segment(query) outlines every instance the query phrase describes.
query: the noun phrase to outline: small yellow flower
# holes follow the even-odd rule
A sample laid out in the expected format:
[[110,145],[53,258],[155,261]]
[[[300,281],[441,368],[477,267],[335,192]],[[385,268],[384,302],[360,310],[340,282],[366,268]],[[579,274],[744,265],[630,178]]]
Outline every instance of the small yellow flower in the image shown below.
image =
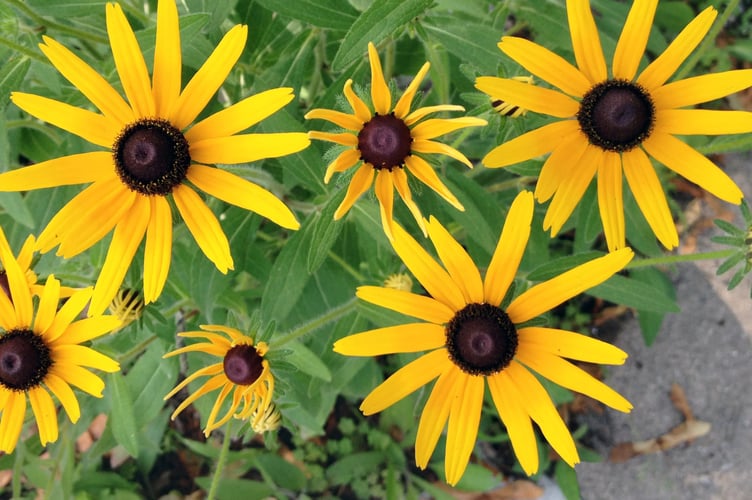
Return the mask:
[[127,101],[86,63],[54,39],[45,36],[40,48],[53,65],[99,109],[100,114],[40,96],[15,91],[10,98],[16,105],[33,116],[73,133],[105,150],[67,156],[0,174],[0,191],[20,191],[76,184],[91,184],[54,215],[35,245],[44,253],[59,245],[58,255],[72,258],[115,230],[92,297],[89,314],[102,314],[117,292],[141,241],[145,239],[144,268],[144,297],[147,304],[158,299],[166,281],[172,255],[172,201],[201,250],[223,274],[234,266],[228,241],[218,220],[195,190],[199,189],[228,203],[259,213],[285,228],[298,229],[299,223],[286,205],[267,190],[212,164],[236,164],[291,154],[307,147],[310,141],[305,133],[259,133],[237,134],[284,107],[293,99],[292,88],[272,89],[247,98],[194,124],[195,120],[227,77],[245,46],[248,27],[239,25],[231,29],[181,92],[182,61],[177,6],[173,0],[158,1],[156,39],[152,79],[132,28],[118,4],[106,4],[106,26],[115,64]]
[[334,344],[335,352],[353,356],[373,356],[396,353],[427,352],[395,372],[365,398],[360,408],[367,416],[381,411],[437,378],[421,415],[415,445],[416,465],[425,469],[448,420],[445,461],[446,481],[455,485],[464,473],[475,443],[487,384],[499,415],[506,427],[515,453],[524,471],[532,475],[539,467],[537,445],[532,423],[536,422],[545,437],[563,460],[572,466],[580,460],[571,435],[546,391],[533,372],[563,386],[590,396],[617,410],[628,412],[633,406],[616,392],[563,358],[598,363],[622,365],[628,355],[616,347],[589,337],[565,330],[522,325],[578,294],[606,280],[625,266],[634,257],[631,249],[625,248],[588,262],[523,292],[503,310],[500,306],[513,281],[529,238],[534,206],[532,193],[522,192],[513,202],[484,279],[465,250],[435,218],[428,223],[429,236],[443,265],[438,262],[399,226],[395,225],[393,247],[407,267],[430,295],[425,296],[389,288],[366,286],[358,287],[357,296],[363,300],[416,318],[422,321],[361,332],[341,339]]
[[[252,418],[252,424],[260,425],[272,403],[274,387],[274,378],[270,370],[269,363],[264,357],[268,350],[267,343],[261,342],[255,345],[253,339],[232,328],[219,325],[201,325],[202,331],[181,332],[179,336],[186,338],[202,338],[208,341],[192,344],[175,350],[165,355],[165,358],[189,352],[201,352],[222,358],[221,362],[215,363],[197,371],[178,384],[164,399],[167,400],[196,379],[206,376],[210,377],[200,388],[184,400],[171,415],[172,419],[198,398],[214,390],[221,389],[213,406],[203,433],[208,437],[212,431],[222,426],[232,417],[243,419]],[[225,400],[232,392],[232,398],[230,407],[226,414],[218,419],[218,414]],[[227,335],[228,339],[219,334]]]
[[94,368],[107,372],[119,371],[118,363],[94,350],[80,344],[109,332],[118,327],[121,321],[112,316],[94,316],[81,320],[77,319],[88,303],[92,294],[92,288],[76,290],[58,311],[61,289],[59,281],[52,276],[48,277],[35,306],[23,268],[5,245],[0,245],[0,257],[8,285],[7,293],[0,293],[0,428],[0,450],[9,453],[13,452],[20,436],[26,412],[27,397],[35,417],[42,446],[58,439],[58,424],[56,408],[50,393],[58,399],[71,421],[75,423],[80,418],[80,407],[71,385],[95,397],[102,397],[104,382],[85,368]]
[[348,147],[327,167],[325,178],[327,184],[335,172],[342,172],[360,164],[353,176],[344,199],[334,214],[335,221],[344,216],[361,195],[369,189],[375,178],[375,194],[379,201],[382,224],[386,235],[391,239],[393,219],[393,197],[395,188],[425,234],[423,217],[409,189],[406,171],[428,186],[459,210],[465,209],[439,178],[434,170],[421,154],[443,154],[460,161],[472,169],[472,164],[462,153],[448,145],[432,140],[441,135],[467,127],[485,125],[487,121],[473,117],[464,117],[449,119],[436,118],[423,120],[429,114],[442,111],[464,111],[463,106],[453,105],[426,106],[410,112],[412,101],[431,64],[425,63],[393,108],[391,93],[384,77],[377,51],[373,43],[369,43],[368,50],[371,72],[371,97],[373,111],[352,90],[352,80],[346,80],[344,94],[353,110],[352,114],[326,109],[313,109],[305,115],[305,119],[324,119],[348,131],[343,133],[309,132],[311,138],[337,143]]
[[397,273],[389,276],[384,282],[384,287],[408,292],[412,290],[413,281],[408,274],[404,273]]
[[109,307],[109,311],[118,318],[120,319],[121,323],[120,329],[124,328],[141,317],[145,305],[143,297],[139,291],[134,289],[124,288],[119,290]]
[[645,50],[658,0],[634,0],[617,45],[609,74],[589,1],[567,0],[566,8],[577,67],[542,46],[523,38],[504,36],[499,44],[500,50],[538,78],[555,86],[558,90],[495,77],[476,78],[476,87],[493,98],[511,102],[535,112],[555,117],[556,121],[500,145],[487,154],[482,163],[489,167],[503,167],[550,153],[542,168],[535,191],[535,198],[540,202],[551,201],[544,219],[544,229],[551,229],[552,237],[558,233],[582,197],[593,178],[597,177],[598,204],[608,246],[612,250],[626,245],[623,197],[623,176],[655,236],[668,249],[678,246],[678,234],[661,185],[650,157],[725,201],[740,204],[743,194],[731,178],[708,159],[675,136],[680,135],[720,135],[752,132],[752,112],[684,108],[717,99],[752,86],[752,68],[704,75],[666,83],[709,31],[717,15],[715,8],[707,7],[671,42],[664,52],[637,74]]

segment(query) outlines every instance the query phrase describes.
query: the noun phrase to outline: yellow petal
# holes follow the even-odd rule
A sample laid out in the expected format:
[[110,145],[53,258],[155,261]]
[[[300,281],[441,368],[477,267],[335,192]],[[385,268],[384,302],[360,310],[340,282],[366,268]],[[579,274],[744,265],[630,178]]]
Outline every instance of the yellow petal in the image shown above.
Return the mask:
[[448,272],[454,284],[462,293],[466,303],[481,303],[484,299],[483,283],[477,267],[467,252],[451,235],[441,224],[437,219],[431,216],[428,226],[428,231],[432,242],[441,261]]
[[365,193],[371,186],[373,180],[375,169],[369,164],[363,163],[356,171],[351,180],[346,193],[345,197],[333,216],[334,220],[338,220],[346,214],[361,195]]
[[748,88],[752,85],[752,69],[742,69],[697,76],[669,83],[653,90],[650,93],[655,105],[658,110],[677,108],[703,103],[730,95]]
[[325,175],[324,182],[328,184],[333,174],[345,171],[356,164],[360,159],[360,151],[356,149],[346,149],[333,161],[328,166]]
[[110,315],[104,315],[81,319],[70,323],[64,328],[64,335],[58,338],[55,342],[50,342],[54,344],[58,342],[66,344],[80,344],[96,338],[110,332],[122,324],[117,317]]
[[474,117],[458,117],[460,118],[442,119],[430,119],[422,122],[414,126],[411,130],[411,135],[414,140],[423,140],[430,139],[464,128],[475,126],[482,126],[488,124],[485,120]]
[[404,291],[373,286],[362,286],[357,288],[356,296],[361,299],[376,305],[419,319],[439,324],[448,323],[454,315],[454,311],[444,304],[433,298]]
[[435,349],[444,346],[446,340],[445,327],[430,323],[412,323],[377,329],[351,335],[334,342],[333,350],[338,353],[351,356],[374,356],[397,353],[417,352]]
[[39,333],[45,332],[52,323],[56,314],[60,297],[60,282],[51,275],[47,279],[37,309],[36,317],[34,319],[34,332]]
[[175,409],[171,415],[171,419],[174,420],[176,416],[196,400],[206,394],[213,391],[226,384],[230,384],[229,380],[223,373],[213,377],[205,382],[200,388],[190,395]]
[[12,94],[12,101],[19,107],[34,117],[72,133],[94,144],[108,148],[112,147],[116,137],[120,131],[120,125],[106,116],[83,109],[52,99],[32,94],[16,92]]
[[404,119],[410,111],[412,101],[419,87],[426,75],[430,67],[430,63],[426,62],[420,69],[408,86],[396,104],[393,111],[395,116],[400,119]]
[[623,199],[622,178],[621,159],[619,153],[605,152],[603,160],[598,169],[597,178],[597,189],[599,210],[609,251],[613,251],[625,246],[625,225]]
[[391,176],[391,172],[385,169],[379,169],[374,185],[374,190],[379,203],[381,223],[385,233],[389,240],[393,239],[392,233],[393,219],[393,193],[394,191]]
[[577,64],[584,75],[588,77],[591,84],[595,85],[606,80],[608,75],[599,34],[592,15],[590,3],[580,0],[567,0],[566,9],[572,43]]
[[247,36],[247,25],[236,25],[226,34],[209,57],[184,88],[171,110],[170,121],[177,129],[181,130],[187,127],[205,107],[209,101],[225,80],[244,49]]
[[418,108],[405,117],[404,120],[405,124],[409,127],[424,117],[435,112],[450,111],[465,111],[465,108],[459,105],[452,105],[445,104],[441,105],[437,105]]
[[106,25],[115,65],[127,98],[137,117],[142,118],[155,116],[155,109],[150,82],[149,73],[134,33],[125,16],[119,4],[109,3],[106,6]]
[[368,45],[368,52],[371,71],[371,93],[373,105],[376,113],[383,115],[390,113],[391,103],[391,94],[384,77],[379,57],[375,47],[371,41]]
[[57,158],[0,174],[0,191],[24,191],[45,188],[94,182],[108,178],[115,178],[112,157],[112,153],[103,151],[78,154]]
[[579,109],[579,103],[567,95],[557,90],[549,89],[512,79],[482,76],[475,79],[475,87],[493,98],[510,102],[534,112],[540,113],[560,118],[570,118],[575,116]]
[[413,141],[411,145],[411,152],[444,154],[465,164],[468,168],[472,168],[473,164],[460,152],[455,148],[439,142],[422,139],[418,139]]
[[614,78],[631,81],[635,76],[646,47],[658,2],[658,0],[636,0],[630,10],[615,50],[612,69]]
[[24,392],[8,391],[8,395],[2,413],[2,418],[0,421],[0,451],[7,453],[12,453],[19,439],[26,411],[26,396]]
[[713,135],[738,134],[752,132],[752,112],[698,109],[667,109],[657,111],[655,129],[669,134],[688,135]]
[[637,79],[637,83],[645,87],[650,92],[664,84],[673,74],[702,40],[710,29],[718,12],[712,7],[708,7],[697,16],[677,35],[664,52],[646,67]]
[[352,89],[352,80],[348,79],[344,86],[344,94],[354,113],[358,120],[364,123],[368,122],[372,117],[372,113],[366,104],[355,93]]
[[323,119],[335,124],[342,128],[356,131],[360,131],[363,127],[363,122],[354,115],[345,113],[339,111],[327,109],[314,109],[305,114],[305,119]]
[[[217,363],[200,369],[188,376],[176,385],[168,394],[163,397],[163,400],[167,400],[198,378],[205,376],[213,376],[211,380],[219,380],[220,384],[227,380],[226,376],[224,376],[222,363]],[[164,358],[169,357],[174,354],[174,351],[163,356]],[[172,418],[180,412],[178,410],[172,414]],[[194,395],[188,397],[191,398],[199,397],[194,394]]]
[[44,381],[49,389],[61,403],[68,417],[72,423],[76,423],[80,417],[80,407],[76,397],[73,391],[65,381],[56,375],[49,373],[45,377]]
[[156,38],[154,53],[153,76],[152,94],[155,105],[156,116],[168,117],[173,104],[177,99],[180,93],[182,62],[178,13],[176,2],[160,1],[157,4],[157,15]]
[[741,203],[743,193],[731,178],[710,160],[685,143],[671,135],[655,130],[648,139],[643,142],[643,146],[650,155],[680,175],[700,186],[712,194],[725,201],[736,204]]
[[39,386],[31,389],[27,392],[37,425],[39,432],[40,441],[43,447],[48,443],[57,441],[58,435],[57,413],[52,399],[47,391]]
[[465,376],[460,377],[460,387],[457,395],[453,400],[448,424],[445,465],[446,482],[453,486],[460,480],[465,471],[475,444],[479,426],[484,392],[484,376]]
[[408,183],[407,176],[403,168],[397,168],[392,171],[392,178],[394,185],[403,201],[406,205],[415,219],[424,235],[427,236],[427,230],[425,226],[424,220],[419,208],[413,200],[411,192]]
[[305,149],[310,143],[308,134],[300,132],[289,132],[287,133],[275,133],[247,134],[205,139],[191,144],[189,151],[192,160],[196,162],[216,164],[216,163],[233,164],[252,162],[260,159],[275,158],[291,154]]
[[[86,306],[90,299],[93,291],[91,287],[80,290],[73,294],[62,306],[58,311],[52,323],[42,334],[45,340],[49,344],[54,345],[58,339],[65,333],[67,338],[68,329],[73,321],[77,318]],[[63,342],[70,342],[67,339]]]
[[585,75],[563,58],[557,54],[529,40],[520,37],[504,36],[498,45],[499,49],[535,76],[557,87],[566,93],[573,96],[582,97],[592,86]]
[[361,404],[360,409],[366,415],[377,413],[394,404],[435,378],[441,373],[447,369],[450,363],[447,351],[442,348],[426,354],[409,363],[395,372],[369,394]]
[[440,179],[432,167],[423,159],[416,155],[412,155],[405,158],[405,164],[411,174],[432,189],[458,210],[464,211],[464,207],[448,188]]
[[544,230],[551,229],[551,237],[555,236],[567,220],[583,196],[593,178],[604,155],[604,151],[595,146],[588,145],[576,167],[576,171],[564,176],[561,180],[544,218],[543,226]]
[[332,133],[316,131],[308,131],[308,137],[312,139],[322,140],[356,148],[358,147],[358,138],[356,135],[349,133]]
[[205,192],[228,203],[257,213],[262,216],[271,220],[281,226],[290,229],[298,229],[300,225],[291,211],[285,204],[272,193],[253,183],[224,170],[195,164],[188,169],[187,176],[188,180]]
[[622,365],[628,356],[624,351],[613,345],[588,336],[565,330],[540,327],[526,327],[518,330],[519,350],[531,348],[537,351],[543,351],[558,356],[580,361],[603,364]]
[[506,166],[543,155],[552,151],[567,138],[580,133],[577,120],[564,120],[551,123],[524,134],[496,147],[483,158],[482,162],[485,166],[493,168]]
[[[171,262],[172,242],[172,216],[169,204],[163,196],[149,196],[151,217],[147,226],[144,259],[144,269],[143,273],[144,283],[144,299],[147,304],[156,300],[160,295],[166,281]],[[196,166],[196,164],[189,169],[191,173]]]
[[549,200],[555,193],[563,182],[576,173],[580,167],[582,157],[588,147],[588,140],[579,129],[573,131],[556,145],[552,153],[542,166],[534,192],[536,200],[542,203]]
[[520,394],[513,382],[506,372],[502,371],[487,378],[491,395],[500,418],[505,426],[515,454],[522,468],[527,475],[531,475],[537,472],[539,465],[538,446],[531,420],[525,409],[522,401],[526,396]]
[[395,251],[400,257],[406,266],[423,286],[432,297],[446,305],[454,311],[460,311],[466,304],[463,294],[447,272],[438,264],[429,253],[403,229],[396,223],[393,228],[394,233],[393,246]]
[[532,419],[537,423],[546,439],[565,462],[572,466],[579,462],[579,456],[573,439],[547,392],[537,379],[525,368],[515,361],[514,361],[504,370],[523,397],[519,399]]
[[101,315],[109,305],[119,289],[136,252],[144,236],[150,217],[150,204],[147,197],[139,196],[127,216],[120,221],[115,228],[103,266],[95,286],[88,312],[89,316]]
[[101,398],[105,385],[101,378],[97,376],[85,369],[75,364],[61,363],[57,363],[52,365],[49,372],[59,377],[70,385],[71,385],[94,397]]
[[507,309],[507,313],[515,324],[523,323],[548,311],[569,299],[605,281],[617,272],[624,268],[635,255],[630,248],[624,248],[580,265],[549,280],[534,286],[513,300]]
[[0,248],[0,255],[5,273],[8,281],[8,286],[12,297],[12,301],[15,312],[15,322],[14,327],[25,328],[29,328],[32,324],[33,312],[33,308],[31,292],[26,279],[24,270],[21,269],[13,255],[8,248]]
[[[220,391],[209,415],[207,419],[206,427],[204,432],[207,437],[210,433],[210,432],[220,426],[221,426],[221,421],[215,424],[216,418],[219,411],[227,396],[236,387],[232,384],[225,384]],[[228,412],[225,416],[228,420],[237,407],[238,400],[233,400],[233,404],[231,404]]]
[[497,245],[487,270],[484,283],[484,294],[485,302],[492,305],[499,306],[507,292],[515,276],[526,247],[529,238],[534,209],[534,200],[530,192],[522,191],[514,200],[507,214],[503,228]]
[[452,404],[460,388],[460,381],[466,377],[455,365],[449,364],[437,380],[429,396],[421,415],[415,442],[415,458],[417,466],[422,469],[426,468],[448,419]]
[[639,147],[622,154],[624,174],[637,203],[652,230],[662,244],[669,250],[678,246],[679,242],[678,233],[660,181],[647,155]]
[[135,117],[133,111],[117,91],[97,72],[72,52],[50,37],[43,36],[44,43],[39,45],[40,49],[61,74],[99,109],[105,115],[122,126],[133,121]]
[[182,183],[173,189],[173,198],[180,214],[199,247],[209,259],[214,263],[218,270],[224,274],[230,269],[234,268],[228,240],[217,219],[196,192]]
[[54,347],[54,355],[57,362],[74,364],[79,366],[93,368],[108,372],[114,372],[119,371],[119,364],[114,360],[88,347],[74,344],[63,344]]
[[624,398],[605,384],[596,379],[583,370],[560,358],[547,352],[522,349],[517,350],[516,359],[555,383],[562,386],[589,396],[613,408],[623,412],[629,412],[633,406]]
[[190,144],[206,139],[230,136],[254,125],[265,119],[285,106],[294,99],[293,88],[274,88],[248,97],[210,116],[194,125],[186,132],[185,137]]

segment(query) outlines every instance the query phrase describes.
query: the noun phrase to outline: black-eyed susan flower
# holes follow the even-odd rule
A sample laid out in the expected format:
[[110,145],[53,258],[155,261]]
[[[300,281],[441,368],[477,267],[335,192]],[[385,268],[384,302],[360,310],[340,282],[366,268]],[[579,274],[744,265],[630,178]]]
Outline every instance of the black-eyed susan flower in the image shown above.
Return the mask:
[[539,466],[537,445],[532,422],[536,422],[545,437],[563,460],[572,465],[579,461],[574,441],[546,391],[533,373],[549,379],[560,385],[592,397],[615,409],[626,412],[633,408],[626,399],[564,358],[597,363],[622,364],[628,356],[623,351],[609,344],[573,332],[524,324],[583,291],[604,281],[625,266],[633,256],[631,249],[625,248],[596,259],[530,288],[512,300],[505,309],[500,307],[514,279],[529,237],[534,205],[532,193],[523,191],[513,202],[484,280],[469,254],[434,217],[428,224],[428,232],[443,266],[396,224],[392,246],[430,296],[382,287],[364,286],[357,289],[357,296],[363,300],[416,318],[422,321],[361,332],[341,339],[334,344],[335,352],[353,356],[367,356],[428,351],[391,375],[365,398],[360,409],[367,415],[380,412],[429,382],[437,379],[421,414],[415,445],[416,465],[425,469],[448,420],[445,460],[446,480],[451,484],[458,482],[465,470],[476,441],[486,383],[522,468],[528,475],[536,472]]
[[[494,110],[502,116],[513,118],[517,118],[526,115],[528,110],[513,103],[505,101],[501,99],[491,97],[491,104]],[[534,83],[532,76],[519,76],[512,79],[530,84]]]
[[441,135],[467,127],[485,125],[487,121],[473,117],[423,119],[432,113],[444,111],[465,111],[461,105],[438,105],[419,108],[411,112],[412,101],[430,66],[426,62],[393,107],[391,92],[385,80],[376,47],[370,42],[368,48],[371,73],[371,109],[352,89],[352,79],[344,84],[344,94],[353,111],[352,114],[326,109],[313,109],[305,115],[305,119],[324,119],[346,130],[340,133],[309,131],[310,138],[333,142],[347,147],[328,166],[324,177],[327,184],[334,173],[343,172],[359,164],[351,180],[345,197],[333,216],[336,221],[344,216],[358,199],[374,184],[374,191],[379,202],[382,225],[387,236],[391,238],[393,218],[393,197],[395,189],[425,233],[423,217],[411,194],[406,171],[432,189],[457,209],[464,210],[462,205],[441,180],[422,154],[444,154],[472,168],[472,163],[457,149],[433,140]]
[[705,9],[672,41],[663,53],[636,75],[646,46],[658,0],[637,0],[633,3],[617,45],[609,74],[589,2],[581,0],[568,0],[566,8],[577,67],[536,43],[517,37],[503,37],[498,48],[528,71],[559,90],[524,84],[515,80],[490,77],[477,77],[476,87],[493,98],[508,100],[533,111],[560,119],[496,147],[482,160],[487,167],[502,167],[550,153],[542,168],[535,191],[536,200],[543,202],[551,199],[543,225],[554,235],[562,228],[593,178],[597,177],[598,204],[608,247],[614,249],[624,247],[626,239],[621,181],[624,177],[649,225],[661,243],[668,249],[678,246],[678,234],[662,188],[650,157],[725,201],[739,204],[743,195],[737,185],[711,161],[675,136],[701,134],[717,135],[752,132],[752,112],[684,108],[723,97],[752,85],[752,70],[738,70],[704,75],[666,83],[708,32],[717,14],[711,6]]
[[58,422],[55,404],[50,393],[56,397],[73,423],[80,418],[80,407],[71,385],[95,397],[101,397],[105,382],[86,368],[93,368],[107,372],[119,371],[119,364],[110,358],[81,344],[111,331],[119,325],[119,320],[112,316],[93,316],[86,319],[77,320],[92,296],[92,288],[75,291],[58,311],[61,284],[52,275],[48,277],[36,305],[32,300],[32,294],[22,268],[7,247],[1,246],[0,258],[7,277],[9,295],[0,292],[0,414],[0,450],[10,454],[15,448],[23,426],[28,399],[36,421],[42,446],[58,439]]
[[[181,403],[172,414],[172,419],[197,399],[210,392],[220,390],[206,423],[204,434],[208,437],[212,431],[222,426],[233,416],[240,419],[252,419],[252,424],[260,425],[272,403],[274,380],[268,361],[264,357],[268,350],[267,343],[261,342],[254,345],[254,340],[235,329],[219,325],[201,325],[202,331],[181,332],[179,336],[187,338],[201,338],[209,341],[196,343],[174,350],[163,357],[169,357],[189,352],[199,352],[214,355],[222,360],[195,372],[178,384],[164,399],[169,399],[193,381],[201,377],[210,377],[203,385]],[[219,412],[230,394],[232,395],[228,410],[223,416],[219,417]]]
[[235,164],[291,154],[310,144],[306,133],[237,134],[287,105],[293,99],[292,88],[278,88],[253,95],[192,125],[232,69],[244,48],[248,27],[239,25],[231,29],[181,92],[181,59],[178,14],[174,0],[158,1],[155,56],[151,81],[138,42],[119,4],[106,5],[106,25],[114,61],[127,100],[78,56],[48,36],[39,47],[53,65],[95,105],[98,113],[36,95],[14,92],[11,98],[16,105],[37,118],[61,127],[107,150],[57,158],[0,175],[0,190],[13,191],[92,183],[54,216],[37,241],[37,248],[46,252],[59,245],[58,254],[68,258],[85,250],[115,229],[89,308],[91,315],[103,312],[117,292],[140,243],[145,237],[144,296],[147,303],[156,300],[164,287],[171,259],[172,231],[171,199],[200,248],[222,273],[234,267],[228,241],[217,219],[197,193],[196,188],[231,204],[256,212],[284,227],[296,230],[300,226],[292,212],[268,190],[210,164]]
[[[38,295],[44,287],[37,284],[37,276],[31,268],[35,243],[35,239],[33,235],[29,235],[15,259],[15,260],[20,267],[28,285],[34,295]],[[7,273],[4,268],[0,268],[0,289],[10,298],[10,291]],[[10,255],[13,254],[2,227],[0,227],[0,251],[6,252]]]

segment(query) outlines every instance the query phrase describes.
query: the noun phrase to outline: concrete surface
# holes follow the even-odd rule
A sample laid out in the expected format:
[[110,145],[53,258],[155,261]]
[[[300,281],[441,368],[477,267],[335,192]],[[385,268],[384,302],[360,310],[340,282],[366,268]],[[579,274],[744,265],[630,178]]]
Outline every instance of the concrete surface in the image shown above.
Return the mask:
[[[606,382],[631,400],[635,408],[629,416],[609,410],[594,424],[595,430],[603,438],[597,451],[607,457],[610,443],[646,440],[658,437],[681,423],[683,418],[670,401],[669,391],[674,381],[683,387],[696,419],[711,422],[712,428],[709,433],[693,442],[664,452],[633,458],[623,463],[579,464],[577,469],[582,495],[585,500],[632,499],[646,500],[683,499],[708,499],[739,500],[752,498],[752,305],[749,276],[732,293],[725,290],[730,273],[721,277],[714,276],[719,262],[706,261],[698,264],[682,264],[673,275],[682,313],[668,316],[655,343],[649,348],[644,345],[636,320],[628,320],[614,342],[631,355],[625,366],[610,369]],[[728,155],[724,161],[725,169],[738,183],[748,199],[752,198],[752,154]],[[708,241],[716,230],[701,233],[697,243],[697,251],[721,248]]]

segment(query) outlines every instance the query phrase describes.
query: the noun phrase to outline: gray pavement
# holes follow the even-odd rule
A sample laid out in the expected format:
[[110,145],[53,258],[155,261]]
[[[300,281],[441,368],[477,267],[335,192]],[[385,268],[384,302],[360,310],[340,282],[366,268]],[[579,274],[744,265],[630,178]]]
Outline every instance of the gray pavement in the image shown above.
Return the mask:
[[[644,345],[636,319],[626,320],[614,342],[630,354],[627,364],[608,371],[606,382],[627,397],[636,408],[628,415],[608,410],[593,423],[593,429],[601,439],[596,446],[602,455],[607,456],[611,444],[652,439],[669,431],[683,421],[682,415],[672,404],[669,394],[672,383],[679,383],[683,388],[696,419],[710,422],[712,427],[709,433],[690,444],[685,444],[664,452],[636,457],[622,463],[584,463],[577,466],[582,496],[585,500],[630,499],[648,500],[681,499],[716,499],[731,500],[752,498],[752,301],[749,297],[752,281],[749,276],[731,293],[725,289],[730,274],[720,277],[714,275],[719,262],[702,262],[698,264],[681,264],[672,275],[682,313],[668,316],[654,344],[650,348]],[[752,198],[752,155],[728,155],[724,162],[726,170],[739,184],[748,199]],[[698,251],[718,248],[708,240],[716,231],[704,231],[698,242]]]

